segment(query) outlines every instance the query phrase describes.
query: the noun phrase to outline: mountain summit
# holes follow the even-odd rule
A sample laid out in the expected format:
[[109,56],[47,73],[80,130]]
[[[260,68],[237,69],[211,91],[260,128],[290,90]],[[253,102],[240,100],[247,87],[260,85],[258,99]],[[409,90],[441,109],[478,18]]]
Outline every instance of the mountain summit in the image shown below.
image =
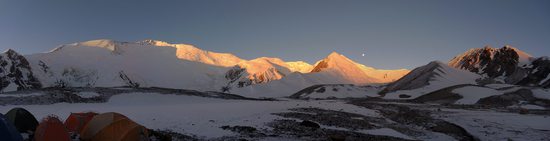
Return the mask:
[[489,76],[489,77],[508,76],[512,75],[516,71],[516,67],[520,67],[525,66],[530,63],[533,58],[532,56],[516,48],[509,46],[505,46],[501,48],[493,48],[489,46],[485,46],[484,48],[479,48],[471,49],[466,52],[455,57],[449,62],[449,66],[470,71],[476,73]]
[[329,73],[338,76],[341,78],[357,84],[374,83],[380,82],[380,80],[371,77],[367,74],[356,64],[359,64],[355,62],[346,57],[345,56],[335,52],[333,52],[317,63],[311,72],[314,73],[320,73],[318,72]]
[[[550,71],[550,61],[545,57],[536,58],[516,48],[507,45],[501,48],[493,48],[489,46],[485,46],[484,48],[479,48],[471,49],[462,54],[459,55],[450,60],[448,64],[452,67],[465,70],[482,75],[487,81],[494,81],[501,83],[534,86],[550,87],[549,75]],[[485,82],[488,83],[492,82]]]
[[355,82],[368,81],[374,83],[386,83],[395,81],[411,71],[406,69],[390,70],[381,70],[366,66],[362,64],[357,63],[346,57],[336,52],[333,52],[324,59],[318,62],[312,70],[311,72],[317,72],[326,71],[336,73],[341,75],[346,78],[350,79],[355,78],[361,79]]

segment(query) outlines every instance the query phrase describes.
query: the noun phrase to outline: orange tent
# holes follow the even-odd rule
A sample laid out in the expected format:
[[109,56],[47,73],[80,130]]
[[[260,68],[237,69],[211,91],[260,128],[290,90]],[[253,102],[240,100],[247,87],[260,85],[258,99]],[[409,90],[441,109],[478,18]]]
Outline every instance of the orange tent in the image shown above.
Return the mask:
[[89,112],[85,113],[71,113],[69,117],[65,120],[65,126],[68,130],[69,132],[76,133],[80,133],[84,127],[97,113],[92,112]]
[[148,132],[146,128],[132,121],[126,117],[122,115],[117,113],[110,112],[108,113],[100,114],[93,117],[83,129],[80,135],[81,141],[148,141]]
[[49,117],[44,118],[38,126],[35,132],[34,139],[36,141],[70,141],[70,137],[62,122],[56,117],[52,116],[47,116]]

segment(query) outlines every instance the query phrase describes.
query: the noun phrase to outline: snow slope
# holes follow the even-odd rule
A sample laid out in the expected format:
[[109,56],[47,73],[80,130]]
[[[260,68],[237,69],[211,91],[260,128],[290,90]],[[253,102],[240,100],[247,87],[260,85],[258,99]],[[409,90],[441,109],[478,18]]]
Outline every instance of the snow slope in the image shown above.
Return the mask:
[[404,76],[410,72],[410,70],[404,69],[390,70],[374,69],[376,68],[366,66],[362,64],[356,64],[369,76],[375,78],[378,80],[378,83],[387,83],[396,81]]
[[228,53],[220,53],[202,50],[194,46],[186,44],[171,44],[163,41],[155,40],[144,40],[137,43],[139,43],[147,45],[151,45],[161,47],[165,47],[167,46],[176,48],[176,56],[181,59],[203,63],[217,66],[230,67],[235,65],[240,62],[246,61],[232,54]]
[[178,59],[175,53],[177,48],[169,47],[161,47],[124,42],[120,42],[109,40],[95,40],[93,41],[64,45],[50,52],[30,55],[26,56],[33,68],[33,72],[39,79],[45,87],[59,86],[62,85],[77,87],[89,86],[94,87],[133,86],[147,87],[154,86],[158,86],[170,88],[180,88],[202,90],[216,90],[222,85],[215,82],[224,78],[219,74],[228,69],[226,68]]
[[312,72],[310,71],[314,68],[313,67],[311,64],[301,61],[295,61],[293,62],[286,62],[286,65],[287,63],[289,69],[294,72],[307,73]]
[[365,73],[355,62],[340,54],[333,51],[329,56],[322,60],[318,62],[311,72],[315,73],[319,72],[326,73],[333,75],[341,79],[344,79],[354,84],[360,84],[377,83],[382,81],[372,77]]
[[403,99],[398,96],[404,94],[411,96],[406,98],[404,99],[413,99],[419,96],[444,88],[451,86],[462,84],[476,84],[476,79],[480,78],[480,76],[476,74],[463,70],[461,70],[450,67],[446,64],[436,61],[434,61],[424,66],[419,67],[413,70],[409,73],[397,81],[390,84],[381,92],[386,94],[384,98],[393,99]]
[[463,98],[455,102],[455,104],[474,104],[480,100],[482,98],[488,97],[490,96],[503,94],[502,92],[489,88],[473,86],[465,86],[467,87],[458,88],[453,90],[452,93],[455,93],[461,95]]

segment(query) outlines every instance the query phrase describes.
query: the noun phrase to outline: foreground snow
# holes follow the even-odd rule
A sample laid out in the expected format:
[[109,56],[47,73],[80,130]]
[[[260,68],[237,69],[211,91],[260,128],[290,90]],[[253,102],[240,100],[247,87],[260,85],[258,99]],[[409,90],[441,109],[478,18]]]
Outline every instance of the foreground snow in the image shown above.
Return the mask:
[[281,118],[270,113],[284,112],[291,108],[306,107],[315,107],[333,110],[342,110],[348,112],[363,114],[363,115],[376,117],[380,116],[375,111],[347,104],[337,101],[258,101],[230,100],[190,96],[158,94],[152,93],[130,93],[113,96],[107,103],[77,103],[75,104],[63,103],[48,105],[0,106],[0,112],[5,113],[15,107],[22,107],[33,113],[38,120],[51,114],[57,115],[63,120],[67,118],[71,112],[83,112],[87,111],[104,112],[118,112],[143,125],[148,128],[157,129],[166,129],[185,134],[190,134],[209,138],[226,136],[234,134],[230,131],[224,130],[219,127],[226,125],[234,126],[235,125],[254,127],[260,129],[269,128],[263,124]]
[[506,113],[487,111],[474,111],[450,109],[444,109],[443,112],[451,111],[451,114],[445,115],[443,118],[447,120],[463,127],[475,136],[482,140],[498,141],[501,140],[548,140],[550,136],[550,117],[538,115],[522,115],[515,113]]
[[[339,124],[350,124],[343,121],[363,120],[367,121],[379,118],[393,126],[381,124],[376,128],[358,130],[351,128],[334,127],[325,125],[320,126],[323,128],[374,135],[396,137],[401,139],[424,140],[456,140],[452,137],[441,133],[426,131],[421,131],[425,136],[398,129],[408,127],[399,125],[389,117],[382,115],[380,110],[348,104],[343,100],[308,100],[278,99],[281,101],[227,100],[229,99],[212,98],[184,95],[149,93],[125,93],[112,96],[106,103],[60,103],[48,105],[6,105],[0,106],[0,112],[4,113],[15,107],[22,107],[28,110],[40,119],[52,114],[59,116],[62,120],[66,119],[71,112],[84,112],[88,111],[103,112],[119,112],[140,124],[152,129],[168,130],[187,135],[195,135],[200,139],[239,136],[239,134],[219,127],[226,126],[249,126],[261,130],[272,130],[273,128],[267,124],[277,120],[294,119],[275,114],[275,113],[296,112],[297,107],[309,109],[315,108],[362,115],[365,117],[353,116],[349,119],[342,119]],[[434,118],[446,120],[462,127],[476,137],[482,140],[504,140],[508,139],[519,140],[544,140],[550,138],[550,119],[545,115],[522,115],[515,113],[494,112],[488,109],[475,111],[471,110],[453,109],[442,108],[433,113]],[[436,111],[431,105],[386,102],[385,104],[406,105],[411,108],[424,107]],[[260,139],[271,140],[295,140],[299,138],[281,136],[274,138],[268,137]],[[102,94],[81,92],[77,95],[92,97]],[[321,119],[329,119],[332,117],[317,117]],[[473,88],[464,87],[465,91]],[[24,96],[31,96],[37,94],[29,94]],[[414,119],[419,117],[409,117]]]

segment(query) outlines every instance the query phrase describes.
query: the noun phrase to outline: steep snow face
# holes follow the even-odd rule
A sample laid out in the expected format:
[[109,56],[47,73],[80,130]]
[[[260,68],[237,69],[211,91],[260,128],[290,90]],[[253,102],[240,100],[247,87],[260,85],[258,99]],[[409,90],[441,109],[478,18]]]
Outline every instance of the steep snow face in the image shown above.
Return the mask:
[[227,72],[226,71],[225,77],[230,81],[229,88],[235,85],[238,87],[242,87],[262,83],[266,83],[274,80],[278,80],[282,78],[291,73],[288,65],[282,60],[278,58],[271,58],[264,57],[246,61],[241,62]]
[[532,56],[518,49],[509,46],[505,46],[499,49],[487,46],[482,48],[471,49],[464,53],[453,58],[448,64],[452,67],[466,70],[493,78],[501,76],[505,76],[507,77],[513,75],[516,71],[517,66],[524,66],[530,63],[533,58]]
[[223,75],[219,72],[224,72],[228,68],[217,67],[210,65],[179,59],[176,55],[177,48],[165,46],[160,47],[138,43],[118,42],[107,40],[96,40],[86,42],[64,45],[48,53],[42,53],[26,56],[33,68],[33,72],[46,87],[105,87],[122,86],[143,87],[152,86],[172,88],[180,88],[202,90],[216,90],[220,87],[223,80]]
[[482,78],[479,75],[463,70],[452,68],[447,65],[437,61],[434,61],[424,66],[419,67],[413,70],[409,73],[397,81],[390,84],[381,92],[386,94],[385,98],[391,98],[389,99],[398,98],[402,93],[409,96],[400,98],[407,98],[411,99],[446,87],[462,84],[476,84],[477,79]]
[[326,58],[318,62],[311,72],[314,73],[328,73],[338,77],[347,81],[353,84],[359,84],[378,83],[382,81],[369,76],[354,62],[343,55],[333,52]]
[[185,44],[171,44],[163,41],[153,40],[144,40],[137,43],[162,47],[166,47],[167,46],[176,48],[176,56],[181,59],[189,60],[217,66],[230,67],[236,65],[240,62],[246,61],[232,54],[226,53],[220,53],[202,50],[198,48],[191,45]]
[[41,87],[41,83],[34,76],[29,63],[26,58],[14,51],[10,49],[0,54],[0,92],[13,91],[27,89],[33,89]]
[[307,73],[312,72],[310,71],[314,68],[313,67],[311,64],[301,61],[296,61],[294,62],[286,62],[286,65],[288,65],[289,69],[293,72]]
[[377,82],[380,83],[386,83],[393,82],[401,78],[410,72],[411,71],[406,69],[390,70],[385,70],[377,69],[360,64],[356,64],[369,76],[375,78],[380,81]]

